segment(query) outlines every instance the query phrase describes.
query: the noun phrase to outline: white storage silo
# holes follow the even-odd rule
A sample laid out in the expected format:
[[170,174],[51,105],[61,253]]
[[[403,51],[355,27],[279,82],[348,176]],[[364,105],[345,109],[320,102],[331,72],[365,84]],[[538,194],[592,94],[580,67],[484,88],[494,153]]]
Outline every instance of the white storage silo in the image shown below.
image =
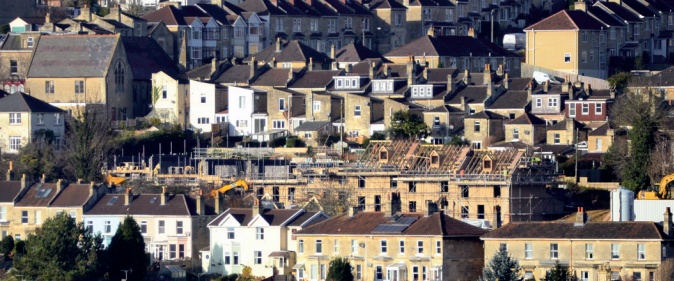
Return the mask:
[[630,221],[634,220],[634,192],[623,188],[624,187],[619,187],[618,189],[611,191],[610,196],[611,220],[614,221]]

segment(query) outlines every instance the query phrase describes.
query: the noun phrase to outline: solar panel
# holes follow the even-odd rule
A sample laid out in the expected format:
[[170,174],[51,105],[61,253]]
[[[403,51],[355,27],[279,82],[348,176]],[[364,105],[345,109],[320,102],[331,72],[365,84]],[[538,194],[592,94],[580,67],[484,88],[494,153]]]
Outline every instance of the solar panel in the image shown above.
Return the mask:
[[380,224],[371,232],[374,233],[400,233],[405,230],[408,226],[407,225],[391,224]]
[[153,197],[152,199],[151,197],[150,203],[153,204],[156,202],[157,198],[158,197]]
[[37,198],[43,198],[47,197],[50,193],[52,189],[39,189],[36,195],[34,196]]
[[112,205],[117,201],[119,197],[117,196],[112,197],[108,202],[107,205]]
[[396,221],[396,224],[406,225],[408,226],[415,222],[417,219],[417,217],[402,217]]
[[49,195],[52,190],[51,188],[47,189],[44,189],[44,193],[43,193],[42,197],[46,197],[45,198]]

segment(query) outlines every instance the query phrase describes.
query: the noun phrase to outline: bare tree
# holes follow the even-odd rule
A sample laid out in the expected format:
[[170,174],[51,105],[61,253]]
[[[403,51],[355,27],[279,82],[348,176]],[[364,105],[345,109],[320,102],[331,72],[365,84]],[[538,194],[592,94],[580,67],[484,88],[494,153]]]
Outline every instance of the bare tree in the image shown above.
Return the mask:
[[144,16],[145,12],[144,8],[141,2],[140,1],[134,0],[130,0],[130,2],[126,4],[126,8],[125,12],[129,14],[138,17]]
[[674,259],[672,258],[668,258],[661,262],[661,263],[657,271],[656,270],[655,279],[657,281],[665,281],[674,280]]
[[110,123],[106,118],[95,110],[87,110],[80,110],[79,116],[75,116],[67,120],[66,129],[64,150],[61,154],[64,173],[67,179],[74,180],[81,179],[86,182],[101,180],[102,176],[101,170],[104,168],[105,160],[111,150],[112,146],[113,131]]

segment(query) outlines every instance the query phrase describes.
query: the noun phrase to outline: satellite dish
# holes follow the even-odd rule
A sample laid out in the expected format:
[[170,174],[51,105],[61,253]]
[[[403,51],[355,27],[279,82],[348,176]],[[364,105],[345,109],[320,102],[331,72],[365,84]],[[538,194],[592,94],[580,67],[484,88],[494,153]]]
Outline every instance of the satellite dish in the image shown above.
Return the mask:
[[454,129],[454,126],[453,125],[449,125],[449,129]]

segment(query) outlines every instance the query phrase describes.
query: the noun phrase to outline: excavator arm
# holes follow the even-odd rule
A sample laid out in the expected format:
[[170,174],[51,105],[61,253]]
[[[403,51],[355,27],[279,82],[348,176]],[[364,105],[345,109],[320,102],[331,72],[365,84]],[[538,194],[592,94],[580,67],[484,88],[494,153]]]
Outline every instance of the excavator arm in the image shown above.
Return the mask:
[[223,193],[223,194],[232,189],[237,188],[242,188],[247,191],[249,188],[248,184],[242,179],[240,179],[235,182],[230,184],[224,185],[221,187],[217,189],[213,189],[211,193],[212,197],[217,197],[219,193]]
[[658,190],[660,198],[665,199],[669,199],[665,197],[667,197],[668,191],[667,185],[671,182],[674,181],[674,174],[671,174],[664,176],[661,180],[659,184]]

